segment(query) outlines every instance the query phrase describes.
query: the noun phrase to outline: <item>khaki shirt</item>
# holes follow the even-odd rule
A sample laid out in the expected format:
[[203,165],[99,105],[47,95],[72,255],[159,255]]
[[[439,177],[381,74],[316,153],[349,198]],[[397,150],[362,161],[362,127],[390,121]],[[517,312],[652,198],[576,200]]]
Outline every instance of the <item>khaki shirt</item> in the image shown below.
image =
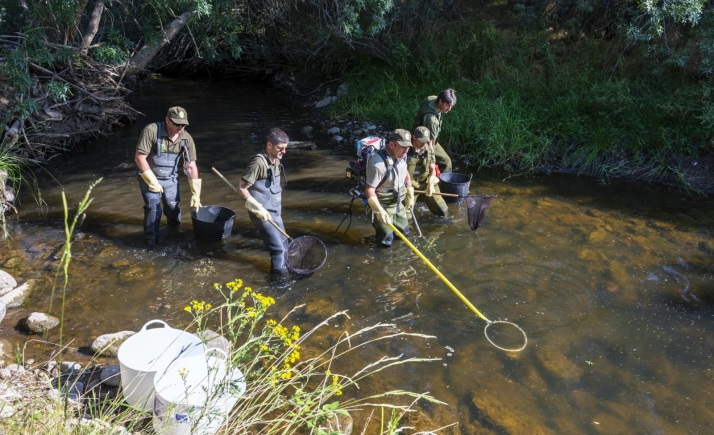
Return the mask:
[[[368,185],[376,188],[383,180],[387,171],[386,165],[379,153],[376,152],[369,157],[366,173],[366,182]],[[375,192],[386,192],[392,190],[399,190],[404,186],[407,174],[407,165],[404,159],[394,159],[393,165],[397,173],[396,180],[391,172],[388,177],[384,182]]]
[[[244,175],[240,178],[246,183],[252,185],[258,180],[269,178],[268,165],[266,162],[270,161],[269,157],[264,153],[260,153],[266,157],[264,159],[258,156],[254,157],[249,164]],[[280,159],[276,159],[274,164],[270,165],[273,168],[273,172],[276,176],[280,174]]]
[[[195,161],[196,157],[195,144],[190,134],[184,130],[181,131],[175,141],[171,141],[169,137],[165,122],[162,122],[161,128],[162,132],[161,139],[161,153],[165,152],[179,154],[183,152],[181,148],[181,141],[185,139],[191,161]],[[137,144],[136,150],[143,154],[149,154],[155,148],[157,141],[157,123],[151,123],[143,129]]]

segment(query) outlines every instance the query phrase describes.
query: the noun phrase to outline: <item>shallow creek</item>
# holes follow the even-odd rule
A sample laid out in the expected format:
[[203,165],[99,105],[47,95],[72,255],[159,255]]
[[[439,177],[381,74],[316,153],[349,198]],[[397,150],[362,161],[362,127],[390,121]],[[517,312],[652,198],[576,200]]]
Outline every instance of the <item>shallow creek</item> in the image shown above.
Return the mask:
[[[391,250],[376,249],[367,237],[374,234],[360,203],[355,203],[350,230],[334,232],[348,208],[350,182],[343,177],[352,148],[331,148],[325,135],[314,137],[319,149],[290,151],[283,160],[289,180],[284,192],[283,217],[290,236],[309,234],[322,238],[330,252],[326,264],[312,276],[280,289],[271,286],[268,275],[269,257],[238,196],[210,171],[214,166],[236,185],[248,161],[263,145],[266,131],[280,125],[293,139],[312,120],[305,109],[285,95],[251,83],[174,81],[160,79],[139,83],[131,103],[144,114],[137,123],[68,156],[53,161],[39,177],[45,207],[39,208],[28,191],[22,191],[19,221],[10,223],[11,237],[0,248],[0,266],[22,282],[34,279],[34,290],[23,308],[11,310],[3,322],[0,338],[12,343],[34,339],[13,326],[34,310],[60,314],[61,283],[52,288],[63,240],[61,190],[65,189],[70,207],[75,207],[92,181],[105,177],[92,193],[93,201],[75,239],[66,296],[64,334],[67,360],[89,361],[87,348],[97,335],[124,330],[138,330],[148,319],[162,319],[177,327],[185,327],[191,319],[182,309],[192,299],[218,303],[211,285],[237,279],[276,299],[275,318],[297,305],[305,304],[289,322],[308,329],[337,311],[348,310],[349,316],[331,322],[314,337],[317,348],[344,331],[352,331],[381,322],[393,323],[398,330],[435,336],[430,340],[395,340],[365,349],[345,371],[351,371],[386,354],[442,358],[435,362],[408,365],[384,371],[362,386],[361,394],[394,388],[419,392],[428,391],[449,406],[425,405],[408,423],[425,431],[457,421],[459,434],[706,434],[714,432],[713,364],[714,336],[712,277],[714,254],[714,203],[708,198],[647,184],[617,182],[604,186],[595,180],[564,176],[534,177],[487,171],[475,172],[470,192],[497,194],[480,229],[472,233],[467,222],[465,204],[450,205],[451,219],[434,218],[422,204],[416,212],[424,237],[409,239],[486,317],[514,321],[528,333],[529,345],[520,353],[503,352],[491,346],[483,335],[484,324],[400,241]],[[162,247],[152,252],[143,251],[142,208],[133,157],[138,134],[147,123],[163,119],[167,107],[182,104],[188,111],[203,181],[202,204],[227,206],[238,213],[231,236],[218,243],[201,243],[194,239],[188,207],[189,187],[182,181],[183,223],[179,232],[172,233],[162,224]],[[27,355],[40,359],[37,341],[27,344]],[[456,163],[456,173],[472,170]],[[57,342],[56,331],[47,340]]]

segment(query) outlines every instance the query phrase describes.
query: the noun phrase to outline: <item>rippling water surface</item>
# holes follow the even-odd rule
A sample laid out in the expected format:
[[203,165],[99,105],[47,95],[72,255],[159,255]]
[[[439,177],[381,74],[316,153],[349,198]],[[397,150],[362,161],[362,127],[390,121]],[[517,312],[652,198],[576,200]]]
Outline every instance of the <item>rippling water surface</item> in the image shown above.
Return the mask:
[[[262,146],[268,128],[281,125],[293,139],[312,120],[306,110],[283,94],[249,83],[155,80],[139,83],[132,104],[145,115],[138,122],[71,155],[55,159],[46,169],[61,185],[39,171],[45,208],[39,209],[25,191],[19,221],[11,224],[12,237],[0,249],[0,266],[22,281],[33,279],[35,288],[25,308],[11,310],[3,324],[2,338],[12,343],[30,339],[13,326],[31,311],[50,311],[54,278],[63,241],[61,189],[65,189],[70,204],[77,204],[92,181],[104,177],[93,193],[94,200],[75,240],[66,299],[65,341],[72,340],[65,359],[88,360],[86,349],[97,335],[122,330],[137,330],[149,319],[160,318],[179,328],[191,320],[182,309],[192,299],[215,301],[212,284],[237,278],[277,299],[277,313],[286,313],[295,305],[306,304],[294,321],[305,330],[337,311],[348,310],[349,318],[334,321],[316,337],[316,347],[338,334],[382,322],[394,323],[397,330],[436,336],[430,340],[397,340],[364,349],[352,369],[386,354],[442,358],[438,361],[388,370],[361,386],[364,393],[393,388],[430,392],[450,406],[424,406],[408,423],[424,430],[459,421],[459,434],[708,434],[714,432],[713,364],[714,324],[712,281],[714,217],[711,199],[657,186],[617,182],[604,186],[589,178],[520,176],[484,171],[475,173],[470,192],[496,194],[483,226],[476,232],[469,230],[464,205],[450,205],[451,220],[436,219],[423,205],[416,210],[424,237],[410,240],[488,319],[514,321],[528,333],[529,345],[520,353],[506,353],[491,346],[483,335],[485,323],[475,315],[400,241],[390,250],[375,249],[366,237],[374,233],[358,203],[349,232],[335,231],[348,207],[350,183],[343,177],[352,149],[332,149],[324,136],[316,135],[317,151],[289,151],[284,160],[289,182],[283,197],[286,229],[293,237],[310,233],[324,240],[330,254],[320,271],[283,289],[271,288],[268,276],[269,258],[237,195],[209,170],[213,165],[236,184],[248,161]],[[153,253],[143,251],[142,206],[133,160],[136,141],[144,124],[163,119],[167,107],[182,104],[188,111],[203,181],[202,203],[223,205],[238,212],[231,236],[219,243],[199,243],[194,238],[187,204],[191,194],[185,181],[181,186],[184,205],[182,230],[172,234],[162,225],[162,247]],[[60,285],[54,291],[53,314],[59,314]],[[31,342],[26,352],[37,353],[38,345]],[[457,172],[471,171],[456,163]]]

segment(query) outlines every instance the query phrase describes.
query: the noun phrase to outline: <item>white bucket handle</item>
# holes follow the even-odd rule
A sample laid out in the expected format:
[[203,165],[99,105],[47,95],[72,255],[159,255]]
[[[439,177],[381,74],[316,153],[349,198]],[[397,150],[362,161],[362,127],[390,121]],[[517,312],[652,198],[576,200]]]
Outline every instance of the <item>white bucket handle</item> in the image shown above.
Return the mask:
[[142,328],[141,328],[139,332],[143,332],[143,331],[147,330],[147,326],[152,325],[150,324],[158,323],[162,324],[167,328],[171,329],[171,327],[165,322],[161,320],[156,319],[148,321]]
[[210,352],[218,352],[223,355],[223,356],[226,361],[230,358],[228,358],[228,354],[223,350],[219,348],[210,348],[206,349],[206,356],[208,357]]

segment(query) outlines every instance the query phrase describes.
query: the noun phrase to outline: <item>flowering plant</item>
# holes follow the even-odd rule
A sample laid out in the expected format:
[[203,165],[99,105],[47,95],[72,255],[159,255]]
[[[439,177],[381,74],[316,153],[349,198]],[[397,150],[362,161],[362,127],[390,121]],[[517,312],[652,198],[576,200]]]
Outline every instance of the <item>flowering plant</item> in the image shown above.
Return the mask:
[[[245,376],[246,390],[237,401],[226,422],[227,433],[280,434],[304,433],[330,435],[347,432],[344,426],[351,423],[350,413],[370,406],[391,408],[402,414],[413,411],[418,399],[444,404],[428,394],[396,390],[360,398],[359,382],[384,368],[410,363],[436,360],[427,358],[404,358],[400,356],[384,356],[349,375],[333,373],[332,369],[338,360],[348,358],[355,350],[374,345],[380,341],[408,337],[427,339],[434,338],[422,334],[395,332],[395,325],[379,324],[362,329],[354,333],[343,332],[332,346],[307,359],[301,359],[301,351],[309,337],[338,317],[347,316],[345,311],[334,314],[304,334],[298,326],[286,324],[286,319],[301,306],[295,308],[280,321],[266,317],[267,309],[275,304],[275,300],[245,286],[242,280],[237,279],[224,285],[214,284],[214,288],[224,301],[214,308],[209,302],[193,300],[184,310],[192,314],[200,336],[205,336],[206,326],[217,318],[221,321],[217,331],[230,342],[229,360],[231,365],[238,368]],[[395,403],[407,397],[409,404],[371,403],[373,399],[391,397]],[[229,384],[225,389],[235,388]]]

